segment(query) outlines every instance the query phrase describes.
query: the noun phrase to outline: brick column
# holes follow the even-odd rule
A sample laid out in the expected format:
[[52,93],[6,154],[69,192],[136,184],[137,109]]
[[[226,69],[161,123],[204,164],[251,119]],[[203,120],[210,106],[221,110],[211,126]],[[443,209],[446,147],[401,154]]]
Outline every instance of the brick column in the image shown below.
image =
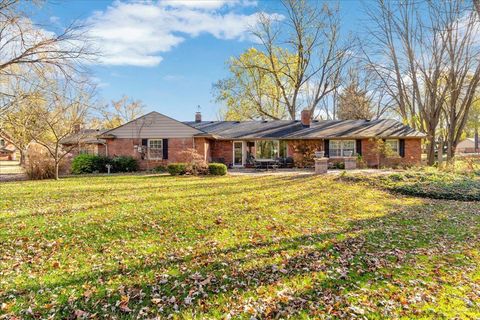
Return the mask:
[[346,157],[344,158],[345,170],[353,170],[357,168],[357,158],[355,157]]
[[316,158],[314,159],[315,163],[315,174],[323,174],[327,173],[328,169],[328,158]]

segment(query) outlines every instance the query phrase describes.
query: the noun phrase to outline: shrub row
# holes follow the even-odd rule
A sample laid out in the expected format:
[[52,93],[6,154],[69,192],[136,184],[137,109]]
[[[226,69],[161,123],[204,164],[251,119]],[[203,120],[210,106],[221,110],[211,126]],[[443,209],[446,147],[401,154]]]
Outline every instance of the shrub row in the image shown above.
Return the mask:
[[120,156],[112,158],[101,156],[85,154],[82,154],[75,157],[72,162],[72,173],[75,174],[98,173],[103,173],[107,172],[107,164],[111,165],[111,172],[133,172],[138,170],[138,164],[136,159],[132,157],[126,156]]
[[[167,169],[168,173],[174,176],[179,175],[191,174],[193,175],[202,174],[206,174],[207,171],[200,171],[189,163],[172,163],[167,165]],[[227,168],[225,164],[219,163],[208,163],[208,173],[212,175],[225,175],[227,172]]]

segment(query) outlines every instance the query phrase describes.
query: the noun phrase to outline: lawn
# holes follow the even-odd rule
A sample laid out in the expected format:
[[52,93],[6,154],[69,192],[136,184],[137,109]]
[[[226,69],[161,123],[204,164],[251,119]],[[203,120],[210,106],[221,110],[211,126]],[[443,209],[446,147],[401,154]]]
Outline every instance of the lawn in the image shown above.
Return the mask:
[[54,181],[4,183],[0,187],[0,314],[25,318],[144,318],[172,316],[179,319],[190,318],[347,318],[480,318],[480,202],[425,199],[402,195],[368,185],[325,176],[260,176],[193,177],[143,176],[70,178]]

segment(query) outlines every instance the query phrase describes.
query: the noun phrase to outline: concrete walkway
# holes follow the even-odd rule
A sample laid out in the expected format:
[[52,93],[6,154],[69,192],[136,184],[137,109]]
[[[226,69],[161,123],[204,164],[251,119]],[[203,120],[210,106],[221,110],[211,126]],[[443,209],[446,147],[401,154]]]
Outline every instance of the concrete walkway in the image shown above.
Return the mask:
[[[243,175],[250,176],[275,175],[313,175],[315,174],[313,169],[295,169],[297,168],[290,169],[264,170],[258,170],[246,168],[241,168],[239,169],[229,169],[228,174],[232,175],[245,176]],[[330,169],[325,175],[338,175],[344,172],[351,174],[389,174],[397,172],[401,172],[405,170],[397,169],[360,169],[350,170]]]

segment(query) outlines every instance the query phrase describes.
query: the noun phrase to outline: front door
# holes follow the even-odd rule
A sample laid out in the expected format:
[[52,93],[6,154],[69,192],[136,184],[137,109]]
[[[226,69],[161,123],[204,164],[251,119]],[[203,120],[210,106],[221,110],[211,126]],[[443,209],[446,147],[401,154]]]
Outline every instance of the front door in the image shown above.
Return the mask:
[[243,153],[243,142],[241,141],[234,141],[233,144],[233,166],[243,166],[243,158],[244,160]]

